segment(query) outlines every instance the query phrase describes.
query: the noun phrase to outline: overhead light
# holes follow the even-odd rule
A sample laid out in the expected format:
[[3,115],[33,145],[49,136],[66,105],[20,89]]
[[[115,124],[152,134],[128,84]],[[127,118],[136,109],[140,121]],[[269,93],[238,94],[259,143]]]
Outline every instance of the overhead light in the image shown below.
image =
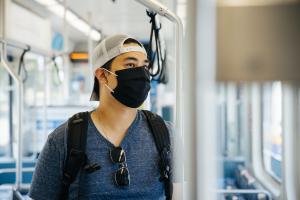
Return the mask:
[[63,6],[59,4],[57,4],[53,5],[47,6],[48,11],[49,10],[56,15],[62,18],[64,17],[64,8]]
[[[82,32],[86,34],[87,35],[88,35],[91,29],[91,27],[86,23],[82,20],[78,18],[77,19],[73,19],[71,23],[72,23],[73,26],[79,28],[81,31]],[[69,22],[69,20],[67,17],[67,21]]]
[[[88,23],[81,19],[74,13],[70,10],[68,9],[66,9],[66,21],[76,29],[78,30],[87,36],[90,36],[92,40],[99,41],[101,38],[101,34],[95,29],[91,27]],[[50,11],[56,15],[61,18],[64,18],[64,13],[65,11],[64,6],[55,0],[34,0],[44,6]]]
[[58,4],[59,3],[55,0],[34,0],[37,2],[45,6],[49,6]]
[[91,30],[90,36],[93,40],[98,41],[101,39],[101,35],[98,31],[94,30]]

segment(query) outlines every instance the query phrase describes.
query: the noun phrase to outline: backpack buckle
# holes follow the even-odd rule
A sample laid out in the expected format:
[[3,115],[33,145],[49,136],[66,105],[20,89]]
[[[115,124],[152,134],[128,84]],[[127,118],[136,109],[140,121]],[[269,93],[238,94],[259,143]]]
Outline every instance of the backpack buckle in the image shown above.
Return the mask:
[[171,161],[171,154],[170,147],[168,146],[166,147],[164,147],[162,152],[161,153],[161,159],[160,166],[161,172],[161,176],[159,180],[161,181],[168,180],[171,174],[171,169],[170,165]]
[[77,123],[83,122],[83,119],[79,118],[80,119],[75,119],[71,122],[74,124],[78,124]]
[[64,173],[63,175],[62,184],[64,185],[68,185],[72,182],[72,178],[68,173]]
[[159,179],[160,182],[164,181],[169,179],[171,174],[171,169],[169,165],[167,165],[164,170],[163,170]]

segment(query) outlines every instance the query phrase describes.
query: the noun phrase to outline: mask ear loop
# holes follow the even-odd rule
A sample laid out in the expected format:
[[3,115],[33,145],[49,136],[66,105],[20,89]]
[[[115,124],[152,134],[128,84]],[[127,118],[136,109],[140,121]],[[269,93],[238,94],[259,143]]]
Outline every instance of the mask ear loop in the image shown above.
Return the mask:
[[109,91],[112,91],[110,92],[114,93],[114,90],[110,88],[106,83],[105,85]]
[[[106,70],[105,71],[110,73],[116,76],[117,78],[118,75],[104,68],[100,68],[102,69]],[[111,92],[114,93],[114,90],[110,88],[107,84],[105,84],[106,88]]]
[[110,73],[117,77],[118,75],[104,68],[100,68],[102,69],[106,70],[105,71]]

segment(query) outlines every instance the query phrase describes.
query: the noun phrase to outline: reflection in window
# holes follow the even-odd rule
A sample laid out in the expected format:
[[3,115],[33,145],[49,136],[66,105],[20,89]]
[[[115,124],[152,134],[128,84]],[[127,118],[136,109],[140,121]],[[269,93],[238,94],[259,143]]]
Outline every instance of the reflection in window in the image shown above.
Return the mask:
[[263,154],[264,164],[266,171],[272,175],[276,180],[281,180],[281,172],[282,150],[282,86],[280,82],[267,83],[269,84],[264,85],[263,90],[263,96],[262,94],[263,100],[262,104],[263,114]]

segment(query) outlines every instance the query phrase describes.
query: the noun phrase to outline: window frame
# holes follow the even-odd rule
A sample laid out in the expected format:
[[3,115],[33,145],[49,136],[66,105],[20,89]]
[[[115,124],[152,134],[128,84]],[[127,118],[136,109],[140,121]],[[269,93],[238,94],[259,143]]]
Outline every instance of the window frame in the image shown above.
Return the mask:
[[299,132],[300,128],[299,123],[300,115],[299,117],[300,108],[299,83],[293,83],[283,82],[283,110],[284,122],[283,126],[284,128],[283,151],[283,165],[282,163],[283,171],[283,178],[284,182],[283,193],[283,199],[298,199],[300,194],[299,187],[300,185],[299,180],[300,174],[299,170],[300,162],[299,156],[296,154],[300,151],[299,143],[300,136]]
[[275,198],[279,197],[281,193],[281,184],[274,179],[268,172],[266,172],[263,164],[262,139],[262,124],[261,120],[262,116],[262,105],[261,101],[262,89],[261,84],[257,83],[251,83],[251,113],[252,117],[251,126],[251,135],[252,141],[251,139],[252,155],[252,169],[253,173],[260,183],[270,191]]
[[[277,177],[275,173],[268,170],[264,159],[265,154],[264,151],[264,121],[264,95],[265,89],[273,89],[273,84],[280,81],[274,81],[265,83],[263,84],[269,84],[266,86],[261,85],[261,93],[260,97],[261,103],[261,123],[262,121],[261,128],[261,140],[262,158],[264,171],[270,175],[274,180],[280,184],[282,184],[283,169],[282,165],[283,159],[281,156],[280,166],[281,168],[281,179],[278,177]],[[283,137],[283,108],[282,104],[283,100],[283,87],[281,82],[280,82],[281,86],[281,124],[282,128],[281,133],[282,139]],[[283,153],[283,141],[281,145],[282,151],[281,153]],[[271,93],[273,92],[272,90]],[[270,170],[272,171],[272,169]],[[272,97],[272,94],[271,95]],[[282,157],[282,154],[281,155]]]

